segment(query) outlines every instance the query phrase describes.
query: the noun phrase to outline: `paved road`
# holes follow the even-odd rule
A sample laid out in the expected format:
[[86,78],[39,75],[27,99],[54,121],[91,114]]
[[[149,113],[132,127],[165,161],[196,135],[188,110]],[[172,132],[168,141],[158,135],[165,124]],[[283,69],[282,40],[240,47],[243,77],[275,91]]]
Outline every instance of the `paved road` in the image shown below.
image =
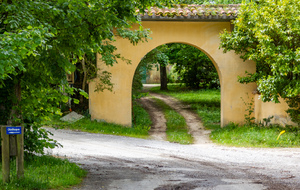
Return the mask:
[[54,135],[54,139],[58,140],[64,147],[54,149],[49,152],[55,155],[65,156],[72,161],[77,163],[90,172],[82,184],[74,189],[87,189],[92,190],[96,189],[111,190],[150,190],[154,189],[159,190],[188,190],[190,189],[201,190],[211,189],[216,190],[255,190],[268,189],[277,190],[300,189],[300,149],[269,149],[235,148],[218,146],[211,143],[192,145],[182,145],[171,143],[164,141],[139,139],[109,135],[95,134],[65,130],[58,130],[50,129]]

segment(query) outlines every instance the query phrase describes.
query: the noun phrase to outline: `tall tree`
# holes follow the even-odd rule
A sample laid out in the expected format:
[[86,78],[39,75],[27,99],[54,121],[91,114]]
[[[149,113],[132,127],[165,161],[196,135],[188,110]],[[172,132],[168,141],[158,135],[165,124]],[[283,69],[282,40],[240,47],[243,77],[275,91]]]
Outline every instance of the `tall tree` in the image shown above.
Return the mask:
[[255,61],[257,66],[257,70],[255,74],[250,74],[246,77],[242,77],[238,80],[243,83],[256,82],[263,101],[268,101],[279,102],[279,97],[284,98],[288,103],[290,108],[288,111],[294,121],[300,123],[300,21],[299,17],[300,13],[300,0],[258,0],[245,4],[240,8],[238,18],[233,22],[234,26],[234,31],[230,32],[226,31],[221,35],[221,46],[225,52],[232,50],[236,53],[241,55],[241,58],[245,60],[249,59]]
[[157,48],[158,52],[156,55],[157,61],[159,63],[160,71],[160,90],[168,90],[167,83],[168,83],[167,72],[167,66],[169,62],[169,59],[165,52],[169,51],[168,50],[168,46],[166,45],[162,45]]
[[154,64],[159,64],[160,74],[161,90],[167,90],[167,85],[168,81],[166,67],[169,63],[174,66],[176,71],[180,77],[182,82],[188,87],[195,89],[206,88],[219,88],[219,83],[218,74],[211,60],[202,52],[198,49],[192,46],[184,44],[176,43],[172,43],[168,44],[165,44],[154,49],[146,55],[142,61],[143,64],[147,63]]
[[[83,61],[86,54],[101,53],[101,58],[106,64],[113,65],[122,56],[113,52],[117,49],[111,43],[117,35],[129,40],[134,44],[147,38],[148,31],[141,28],[135,31],[131,30],[131,24],[140,22],[136,14],[136,7],[142,11],[147,6],[152,4],[157,0],[116,0],[112,1],[106,0],[55,0],[51,1],[37,0],[2,0],[0,8],[0,88],[7,93],[2,102],[11,102],[14,106],[1,105],[0,109],[11,114],[6,120],[13,125],[20,124],[25,125],[25,145],[27,150],[31,151],[42,152],[44,146],[50,145],[40,138],[47,138],[47,132],[40,128],[41,121],[48,119],[51,114],[60,114],[59,106],[60,102],[68,102],[68,97],[63,92],[74,94],[74,89],[70,88],[66,80],[66,73],[70,73],[75,70],[74,64]],[[82,90],[81,93],[87,95]]]
[[153,67],[154,66],[160,69],[160,81],[161,85],[160,89],[163,90],[168,90],[167,85],[167,77],[166,66],[168,65],[169,61],[169,57],[164,53],[167,52],[168,47],[166,44],[158,47],[149,52],[147,55],[145,55],[140,64],[144,65],[148,65],[148,69]]
[[166,53],[169,58],[171,64],[175,65],[175,70],[179,75],[181,77],[181,81],[188,87],[195,89],[206,88],[219,88],[219,81],[218,74],[211,60],[202,52],[198,49],[192,46],[184,44],[175,43],[173,44],[168,44],[169,46],[168,53]]

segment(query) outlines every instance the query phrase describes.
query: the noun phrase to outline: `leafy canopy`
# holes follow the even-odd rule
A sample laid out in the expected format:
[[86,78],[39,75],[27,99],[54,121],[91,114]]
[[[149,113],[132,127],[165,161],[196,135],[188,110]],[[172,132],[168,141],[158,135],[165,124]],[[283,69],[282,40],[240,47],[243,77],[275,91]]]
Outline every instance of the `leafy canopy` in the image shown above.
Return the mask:
[[[61,67],[66,71],[70,70],[70,61],[74,62],[83,55],[87,51],[102,53],[104,61],[111,65],[116,62],[116,55],[111,54],[115,48],[109,42],[116,36],[121,36],[129,39],[131,42],[136,43],[142,38],[146,37],[143,31],[134,31],[128,30],[131,24],[137,22],[137,18],[135,14],[135,7],[139,8],[143,10],[145,5],[149,4],[152,1],[126,1],[126,3],[120,0],[110,1],[103,0],[99,1],[94,0],[88,1],[75,0],[69,1],[62,0],[52,1],[41,1],[43,0],[27,1],[3,1],[0,10],[2,16],[1,20],[1,53],[0,80],[8,79],[10,74],[16,74],[27,69],[23,60],[31,56],[42,56],[41,53],[46,52],[48,56],[52,50],[56,54],[55,60],[60,62]],[[119,28],[114,34],[113,30],[114,28]]]
[[185,83],[186,86],[195,89],[205,88],[210,89],[219,87],[219,81],[218,74],[211,60],[203,52],[196,48],[192,46],[184,44],[179,44],[175,43],[170,45],[168,55],[171,64],[175,65],[175,70],[179,75],[181,77],[181,81]]
[[152,66],[156,66],[158,70],[159,65],[167,66],[169,64],[173,65],[175,69],[174,69],[180,77],[180,81],[184,83],[188,87],[193,89],[206,88],[219,88],[219,83],[218,74],[213,64],[209,58],[202,52],[196,48],[192,46],[186,44],[176,43],[171,43],[162,45],[154,49],[144,56],[139,66],[140,67],[148,68],[146,70],[152,69]]
[[[47,133],[39,127],[41,122],[48,119],[50,114],[61,114],[60,109],[61,103],[66,103],[70,99],[65,94],[73,94],[75,89],[70,88],[66,80],[66,73],[70,73],[75,70],[74,64],[82,60],[84,55],[99,53],[101,54],[101,58],[107,65],[114,65],[121,56],[113,52],[117,49],[110,43],[118,36],[128,39],[134,44],[142,40],[146,40],[149,32],[141,27],[135,31],[131,30],[131,24],[140,22],[135,12],[137,7],[143,11],[145,7],[157,2],[154,0],[109,0],[54,0],[50,1],[38,0],[2,0],[0,8],[0,90],[7,94],[1,97],[0,112],[10,113],[5,120],[13,120],[13,123],[21,124],[25,126],[25,145],[29,151],[43,152],[43,146],[51,146],[41,139],[47,139]],[[7,105],[2,106],[6,101]],[[87,95],[82,90],[81,93]],[[21,96],[20,100],[16,97]]]
[[252,1],[244,5],[240,8],[238,18],[233,22],[234,26],[234,31],[230,32],[226,31],[221,35],[221,46],[225,52],[232,50],[237,54],[241,54],[241,58],[245,60],[249,59],[255,61],[257,66],[257,71],[253,74],[249,73],[247,77],[239,78],[240,82],[248,83],[249,82],[256,82],[263,101],[268,101],[279,102],[279,97],[286,99],[290,107],[289,111],[295,122],[300,122],[300,113],[299,109],[300,95],[300,6],[300,0],[259,0],[257,1]]

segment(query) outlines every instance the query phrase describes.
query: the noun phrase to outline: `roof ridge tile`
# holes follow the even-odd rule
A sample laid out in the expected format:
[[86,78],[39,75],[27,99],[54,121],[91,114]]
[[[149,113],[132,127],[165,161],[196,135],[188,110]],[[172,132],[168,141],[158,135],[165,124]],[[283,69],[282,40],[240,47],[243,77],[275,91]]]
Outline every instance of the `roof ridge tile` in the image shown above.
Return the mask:
[[189,5],[175,5],[172,7],[166,7],[162,8],[156,7],[150,7],[144,11],[142,15],[138,9],[136,13],[141,15],[142,20],[149,20],[153,19],[158,20],[183,20],[181,19],[188,20],[221,20],[226,21],[231,20],[236,18],[240,5],[241,4],[218,5],[199,5],[193,4]]

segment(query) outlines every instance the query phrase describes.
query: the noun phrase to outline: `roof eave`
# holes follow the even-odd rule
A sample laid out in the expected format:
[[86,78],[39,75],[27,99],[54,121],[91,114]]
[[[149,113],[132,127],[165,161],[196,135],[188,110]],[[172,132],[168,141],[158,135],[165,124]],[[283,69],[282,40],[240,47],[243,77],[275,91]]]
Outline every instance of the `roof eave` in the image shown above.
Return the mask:
[[229,22],[232,20],[236,19],[236,16],[230,15],[229,16],[225,15],[219,16],[220,15],[197,16],[176,16],[172,17],[164,16],[158,16],[154,15],[150,16],[148,15],[144,15],[140,17],[142,21],[171,21],[192,22]]

